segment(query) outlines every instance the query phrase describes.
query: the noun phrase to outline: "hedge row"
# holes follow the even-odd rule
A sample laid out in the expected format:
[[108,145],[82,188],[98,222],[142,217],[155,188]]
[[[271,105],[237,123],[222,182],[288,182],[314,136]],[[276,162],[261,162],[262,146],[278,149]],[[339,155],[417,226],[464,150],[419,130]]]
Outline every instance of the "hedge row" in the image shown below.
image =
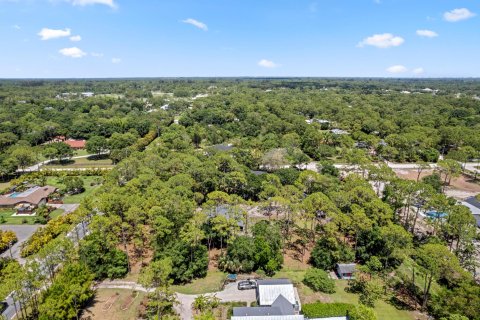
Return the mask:
[[21,257],[26,257],[36,253],[42,249],[45,245],[53,239],[57,237],[62,233],[68,231],[72,222],[71,219],[71,215],[65,215],[56,218],[49,221],[45,227],[42,227],[36,230],[29,240],[22,245]]
[[309,318],[335,317],[347,316],[354,308],[355,310],[355,305],[351,304],[343,303],[324,303],[316,302],[318,303],[305,304],[301,307],[304,315]]
[[145,150],[146,147],[157,138],[157,131],[156,129],[152,129],[143,137],[138,139],[133,145],[129,147],[132,151],[141,151]]

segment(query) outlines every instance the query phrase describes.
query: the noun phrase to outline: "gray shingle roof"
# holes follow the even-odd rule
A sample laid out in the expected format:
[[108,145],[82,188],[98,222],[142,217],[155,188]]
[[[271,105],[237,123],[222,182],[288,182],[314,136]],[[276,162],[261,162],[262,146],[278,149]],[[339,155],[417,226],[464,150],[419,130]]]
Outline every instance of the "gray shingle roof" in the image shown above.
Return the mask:
[[476,197],[471,197],[467,199],[464,201],[480,209],[480,201],[477,200]]
[[277,299],[273,302],[272,307],[272,308],[276,308],[280,309],[281,315],[294,315],[295,313],[292,305],[283,295],[279,295]]
[[356,264],[352,263],[353,264],[337,264],[337,269],[338,273],[345,274],[349,274],[354,273],[356,268]]
[[271,307],[237,307],[233,308],[233,316],[239,317],[246,316],[274,316],[291,315],[295,315],[294,309],[291,303],[281,294],[274,302]]

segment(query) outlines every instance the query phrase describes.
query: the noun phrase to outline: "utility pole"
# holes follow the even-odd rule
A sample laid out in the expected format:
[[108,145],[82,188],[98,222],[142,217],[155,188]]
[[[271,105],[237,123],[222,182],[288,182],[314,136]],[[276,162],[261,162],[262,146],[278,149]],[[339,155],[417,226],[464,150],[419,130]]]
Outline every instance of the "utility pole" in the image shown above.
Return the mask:
[[9,250],[11,259],[13,260],[13,255],[11,250],[13,243],[13,241],[10,241],[9,244]]

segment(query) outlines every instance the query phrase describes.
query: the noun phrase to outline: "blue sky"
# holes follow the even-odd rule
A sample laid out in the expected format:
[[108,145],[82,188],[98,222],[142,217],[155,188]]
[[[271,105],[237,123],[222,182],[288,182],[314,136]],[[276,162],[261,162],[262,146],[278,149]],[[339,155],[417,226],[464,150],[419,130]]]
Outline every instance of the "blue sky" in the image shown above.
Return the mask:
[[0,78],[111,77],[226,76],[302,76],[447,77],[480,77],[480,1],[476,0],[135,0],[0,0]]

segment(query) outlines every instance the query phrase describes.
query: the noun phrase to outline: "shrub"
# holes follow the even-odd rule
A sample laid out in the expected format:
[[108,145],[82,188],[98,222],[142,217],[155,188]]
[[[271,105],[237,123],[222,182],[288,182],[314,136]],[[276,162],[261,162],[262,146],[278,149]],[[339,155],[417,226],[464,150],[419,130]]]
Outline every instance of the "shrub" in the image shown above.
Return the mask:
[[334,280],[330,279],[328,273],[323,270],[314,268],[306,271],[303,281],[303,283],[309,287],[316,292],[333,293],[335,292],[335,285]]
[[67,231],[71,223],[69,215],[64,215],[51,220],[47,223],[45,227],[40,228],[36,230],[29,240],[22,245],[21,257],[26,257],[36,253],[45,245],[53,239],[60,235],[63,232]]
[[309,318],[335,317],[347,316],[351,311],[355,309],[355,305],[344,303],[321,303],[319,302],[317,303],[306,304],[302,306],[302,310],[304,315]]
[[349,312],[349,319],[352,320],[377,320],[376,314],[375,314],[374,310],[361,304],[360,304],[350,311]]
[[0,253],[1,253],[9,248],[10,244],[12,244],[16,242],[18,240],[14,232],[9,230],[5,231],[0,230]]

